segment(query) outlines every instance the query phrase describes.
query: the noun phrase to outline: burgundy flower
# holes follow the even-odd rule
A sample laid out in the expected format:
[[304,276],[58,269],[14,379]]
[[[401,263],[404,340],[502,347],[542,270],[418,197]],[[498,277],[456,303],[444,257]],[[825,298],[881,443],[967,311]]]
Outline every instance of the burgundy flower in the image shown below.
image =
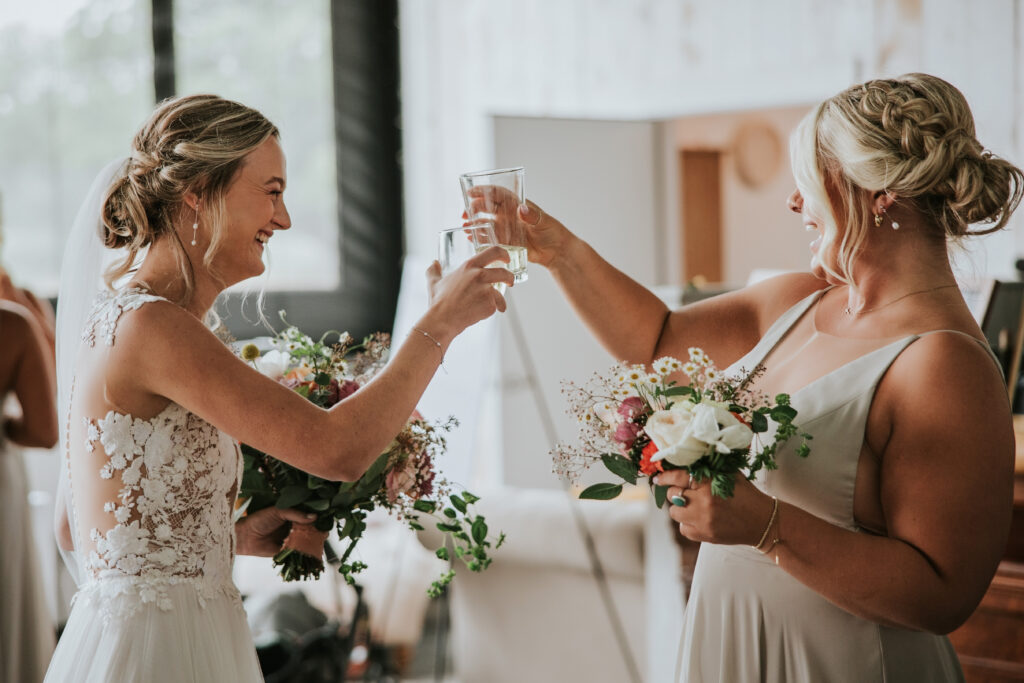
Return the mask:
[[346,379],[341,383],[338,391],[339,401],[345,399],[361,387],[358,383],[352,380]]
[[629,420],[642,413],[645,409],[645,402],[640,398],[632,395],[624,400],[619,407],[617,412],[626,419]]
[[640,426],[628,421],[619,424],[613,435],[614,440],[623,444],[629,448],[636,439],[641,430]]
[[335,379],[331,379],[329,384],[323,389],[326,391],[325,400],[325,407],[330,407],[336,404],[356,391],[360,386],[354,381],[347,379],[340,383]]
[[433,494],[433,482],[436,474],[433,469],[430,456],[426,453],[422,453],[419,460],[419,481],[417,489],[417,497],[424,497]]

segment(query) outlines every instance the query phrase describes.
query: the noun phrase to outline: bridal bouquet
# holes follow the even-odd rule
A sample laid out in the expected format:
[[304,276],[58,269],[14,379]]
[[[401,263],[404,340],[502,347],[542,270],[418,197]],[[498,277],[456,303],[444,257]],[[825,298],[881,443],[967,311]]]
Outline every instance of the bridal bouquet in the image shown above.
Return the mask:
[[[491,539],[485,518],[472,512],[471,506],[480,499],[467,491],[453,492],[449,483],[438,477],[433,463],[446,447],[445,434],[457,425],[455,418],[433,424],[414,413],[388,447],[356,482],[332,481],[308,474],[248,445],[241,444],[244,463],[239,499],[248,512],[275,505],[317,514],[313,527],[322,532],[335,528],[347,545],[339,561],[339,571],[350,585],[354,575],[367,567],[364,563],[348,560],[366,528],[366,514],[380,506],[415,530],[423,530],[423,516],[433,517],[437,528],[450,537],[455,554],[471,571],[482,571],[490,564],[489,549],[501,546],[505,535]],[[254,365],[260,372],[280,382],[321,407],[330,408],[359,389],[385,365],[389,335],[375,334],[358,343],[347,333],[328,333],[317,342],[291,325],[274,337],[271,350],[263,353],[252,343],[241,348],[241,357]],[[290,533],[274,560],[286,582],[321,576],[325,547],[315,534],[303,538],[298,527]],[[434,597],[453,579],[454,571],[449,569],[427,591]],[[439,559],[450,560],[446,546],[435,551]],[[327,343],[328,335],[337,336],[337,342]],[[334,551],[327,545],[328,557]]]
[[[776,469],[775,454],[778,446],[794,436],[802,439],[796,453],[805,458],[810,451],[807,441],[812,438],[794,423],[797,413],[784,393],[773,399],[749,389],[752,380],[763,372],[762,366],[739,380],[726,379],[701,349],[690,348],[688,363],[666,356],[654,361],[650,374],[643,365],[617,364],[605,375],[596,373],[585,386],[563,382],[563,393],[569,397],[568,412],[579,420],[579,446],[560,444],[553,450],[555,473],[574,483],[585,468],[599,461],[617,478],[634,485],[641,476],[650,477],[668,469],[686,469],[696,481],[711,481],[712,493],[723,498],[732,497],[736,472],[742,472],[751,480],[760,469]],[[623,483],[598,483],[583,490],[579,498],[608,500],[621,494]],[[667,486],[654,486],[655,502],[660,507],[664,504]],[[689,385],[679,385],[668,377],[681,371],[691,379]],[[756,439],[760,448],[752,448]]]

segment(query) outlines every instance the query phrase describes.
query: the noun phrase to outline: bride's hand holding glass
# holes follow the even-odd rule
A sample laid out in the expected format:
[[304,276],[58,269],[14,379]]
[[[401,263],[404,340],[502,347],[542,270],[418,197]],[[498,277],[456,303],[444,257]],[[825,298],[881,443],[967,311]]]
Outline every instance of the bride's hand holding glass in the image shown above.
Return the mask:
[[504,268],[487,267],[496,262],[509,263],[508,253],[500,247],[494,246],[480,251],[442,275],[441,265],[437,260],[429,267],[427,274],[431,305],[424,318],[430,318],[431,328],[439,330],[442,336],[452,338],[466,328],[496,312],[505,312],[506,301],[496,288],[496,284],[512,285],[514,280],[512,273]]

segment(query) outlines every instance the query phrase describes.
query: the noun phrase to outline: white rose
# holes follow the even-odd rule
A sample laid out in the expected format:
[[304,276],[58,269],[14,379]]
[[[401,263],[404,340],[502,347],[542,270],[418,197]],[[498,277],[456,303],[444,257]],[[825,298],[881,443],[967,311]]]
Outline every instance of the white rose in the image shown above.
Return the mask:
[[695,417],[695,408],[700,408],[685,400],[674,404],[670,409],[654,412],[648,419],[644,430],[658,448],[658,452],[653,455],[651,460],[656,461],[664,459],[674,465],[682,467],[691,465],[708,451],[707,443],[695,438],[693,434],[692,424]]
[[284,376],[290,362],[290,355],[277,349],[272,349],[253,361],[256,368],[260,373],[272,379],[277,380]]
[[694,410],[691,435],[695,438],[714,448],[717,452],[725,454],[731,451],[749,447],[754,433],[730,412],[727,404],[711,401],[707,401],[697,405]]

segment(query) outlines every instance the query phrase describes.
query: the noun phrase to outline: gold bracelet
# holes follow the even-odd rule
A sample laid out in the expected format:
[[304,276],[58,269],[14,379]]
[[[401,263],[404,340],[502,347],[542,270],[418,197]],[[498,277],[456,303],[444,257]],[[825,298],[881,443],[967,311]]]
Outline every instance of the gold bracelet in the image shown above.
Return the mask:
[[[777,517],[779,506],[777,497],[772,496],[773,502],[773,509],[768,523],[759,541],[759,542],[752,547],[762,553],[761,548],[764,544],[773,525]],[[769,551],[778,541],[777,537],[767,551],[762,551],[765,553]]]

